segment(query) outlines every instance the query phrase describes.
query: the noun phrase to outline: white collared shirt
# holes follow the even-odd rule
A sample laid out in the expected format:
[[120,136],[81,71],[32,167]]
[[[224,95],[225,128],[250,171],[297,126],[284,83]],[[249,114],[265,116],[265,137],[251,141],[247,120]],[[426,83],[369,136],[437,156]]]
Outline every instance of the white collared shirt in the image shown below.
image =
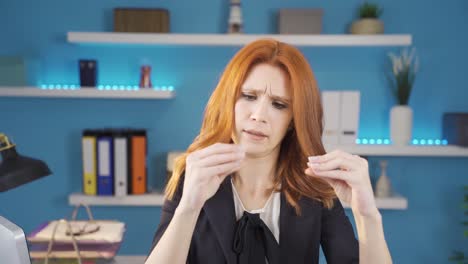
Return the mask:
[[231,182],[233,193],[234,204],[236,217],[236,222],[243,216],[243,212],[246,211],[253,214],[259,213],[260,217],[268,227],[273,234],[277,242],[279,243],[279,222],[281,199],[281,192],[273,192],[265,204],[263,208],[259,209],[251,210],[246,210],[242,202],[234,185],[232,178],[231,177]]

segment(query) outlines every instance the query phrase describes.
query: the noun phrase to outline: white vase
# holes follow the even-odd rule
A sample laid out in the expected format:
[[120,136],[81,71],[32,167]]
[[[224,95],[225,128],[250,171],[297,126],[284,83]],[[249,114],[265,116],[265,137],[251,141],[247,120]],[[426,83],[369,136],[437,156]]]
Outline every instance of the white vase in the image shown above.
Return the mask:
[[402,146],[410,144],[412,136],[413,116],[413,111],[410,106],[404,105],[398,105],[391,108],[390,115],[390,137],[393,145]]
[[388,176],[386,170],[388,162],[385,160],[381,161],[380,160],[381,173],[376,184],[375,192],[375,196],[380,198],[391,197],[392,195],[392,187]]

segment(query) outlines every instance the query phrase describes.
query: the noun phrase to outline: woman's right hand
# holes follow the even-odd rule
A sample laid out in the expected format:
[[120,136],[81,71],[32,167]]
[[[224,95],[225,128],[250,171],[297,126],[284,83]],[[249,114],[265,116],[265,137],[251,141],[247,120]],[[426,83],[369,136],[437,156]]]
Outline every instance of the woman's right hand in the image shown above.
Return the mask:
[[199,211],[203,207],[204,203],[216,193],[220,185],[228,175],[240,169],[242,161],[246,154],[239,145],[221,143],[217,143],[202,149],[194,152],[188,155],[186,161],[185,177],[182,196],[179,205],[180,209]]

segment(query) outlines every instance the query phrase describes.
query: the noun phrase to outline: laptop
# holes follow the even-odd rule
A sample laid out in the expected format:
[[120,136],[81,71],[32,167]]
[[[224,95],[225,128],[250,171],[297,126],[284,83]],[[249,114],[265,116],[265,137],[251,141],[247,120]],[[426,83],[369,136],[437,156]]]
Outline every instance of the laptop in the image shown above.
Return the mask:
[[26,238],[24,233],[22,229],[13,223],[4,218],[0,215],[0,258],[2,263],[15,264],[31,264]]

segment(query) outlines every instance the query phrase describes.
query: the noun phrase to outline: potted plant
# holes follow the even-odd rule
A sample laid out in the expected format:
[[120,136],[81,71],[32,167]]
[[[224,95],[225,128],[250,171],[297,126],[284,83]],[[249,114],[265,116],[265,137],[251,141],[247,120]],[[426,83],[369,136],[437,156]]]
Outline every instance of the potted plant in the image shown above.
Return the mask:
[[407,145],[410,143],[412,135],[413,113],[412,108],[408,105],[415,79],[419,66],[419,61],[417,57],[415,47],[410,50],[404,48],[398,56],[393,53],[388,54],[391,64],[391,74],[387,76],[389,81],[390,87],[396,101],[397,105],[392,107],[390,113],[390,137],[394,145]]
[[[449,260],[452,262],[454,262],[458,264],[464,264],[468,263],[468,255],[466,255],[463,251],[455,250]],[[464,186],[465,193],[464,198],[464,202],[462,206],[464,210],[464,215],[468,217],[468,185]],[[462,224],[465,228],[464,233],[464,237],[468,239],[468,229],[466,229],[468,225],[468,221],[463,221]],[[466,245],[468,244],[464,243],[466,249]]]
[[384,23],[378,18],[383,14],[383,9],[376,4],[367,2],[365,2],[358,8],[358,13],[359,19],[355,21],[351,24],[350,31],[353,34],[382,34],[384,31]]

